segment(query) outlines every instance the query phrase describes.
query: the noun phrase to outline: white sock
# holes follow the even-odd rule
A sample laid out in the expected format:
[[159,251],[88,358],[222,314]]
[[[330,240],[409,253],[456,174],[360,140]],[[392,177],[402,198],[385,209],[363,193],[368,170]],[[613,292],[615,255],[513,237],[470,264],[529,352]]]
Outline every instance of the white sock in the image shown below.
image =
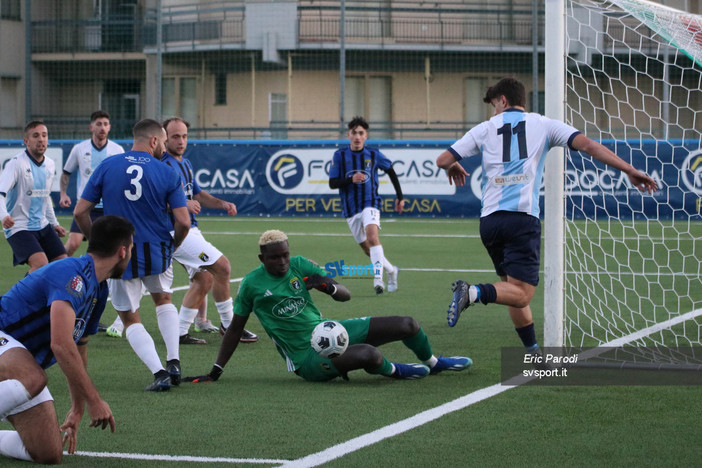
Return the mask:
[[140,322],[129,326],[126,330],[126,338],[137,355],[153,374],[164,369],[157,353],[153,339]]
[[371,261],[374,266],[374,282],[378,283],[382,283],[383,279],[383,272],[385,265],[387,261],[384,256],[382,245],[378,245],[370,247],[370,257]]
[[32,398],[28,391],[21,382],[15,379],[9,379],[0,382],[0,419],[6,417],[8,413],[18,406],[27,402]]
[[187,334],[198,313],[198,309],[189,308],[182,305],[180,309],[179,316],[179,336]]
[[175,306],[171,303],[165,304],[156,307],[156,310],[158,325],[166,347],[167,355],[166,357],[167,361],[174,359],[179,359],[179,327],[178,312]]
[[431,358],[425,361],[423,361],[423,365],[424,364],[431,369],[432,368],[435,366],[438,361],[438,359],[433,355],[432,354]]
[[231,297],[225,301],[221,302],[216,302],[215,304],[220,317],[221,322],[224,327],[228,328],[233,318],[233,301]]
[[29,455],[17,431],[2,430],[4,431],[0,431],[0,454],[4,455],[8,457],[28,461],[33,461]]

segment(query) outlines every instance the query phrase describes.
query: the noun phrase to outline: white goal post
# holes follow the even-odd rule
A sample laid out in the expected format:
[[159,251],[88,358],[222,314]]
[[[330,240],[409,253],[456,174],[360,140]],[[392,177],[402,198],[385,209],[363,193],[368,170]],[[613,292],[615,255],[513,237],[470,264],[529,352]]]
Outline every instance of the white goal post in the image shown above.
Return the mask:
[[652,195],[641,195],[624,176],[582,154],[552,150],[547,159],[545,176],[544,245],[544,345],[577,347],[619,345],[688,347],[702,346],[702,219],[699,212],[702,199],[702,17],[643,0],[545,0],[545,116],[565,121],[651,175],[659,184],[660,190]]

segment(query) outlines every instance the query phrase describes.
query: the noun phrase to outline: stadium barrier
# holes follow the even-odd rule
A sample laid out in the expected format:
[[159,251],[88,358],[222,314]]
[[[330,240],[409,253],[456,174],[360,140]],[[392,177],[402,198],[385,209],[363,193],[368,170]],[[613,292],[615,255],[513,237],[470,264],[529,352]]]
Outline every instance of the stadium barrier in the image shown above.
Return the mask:
[[[346,141],[210,141],[190,141],[186,155],[193,164],[195,179],[201,188],[219,198],[235,203],[240,216],[342,216],[342,210],[337,191],[329,188],[328,177],[332,154]],[[659,191],[652,195],[641,195],[624,175],[571,151],[566,171],[566,192],[579,201],[577,209],[567,215],[576,217],[596,215],[595,210],[605,210],[609,216],[643,219],[687,219],[692,216],[699,217],[702,200],[702,153],[697,142],[689,141],[651,142],[619,144],[605,140],[604,144],[635,166],[649,173],[659,183]],[[481,175],[480,157],[470,158],[462,163],[470,175],[463,187],[449,186],[445,173],[435,165],[436,158],[453,141],[378,140],[368,142],[368,146],[377,147],[392,160],[407,202],[404,217],[442,217],[479,218]],[[57,214],[69,215],[73,209],[58,208],[59,175],[70,150],[77,141],[52,141],[46,155],[56,161],[57,172],[52,189]],[[393,216],[394,190],[388,176],[382,175],[379,192],[384,199],[382,210],[385,216]],[[24,148],[19,140],[0,141],[0,161],[4,167],[7,160]],[[73,174],[67,192],[75,204],[76,178]],[[204,209],[202,215],[224,215],[221,211]],[[131,141],[117,141],[126,148],[131,148]]]

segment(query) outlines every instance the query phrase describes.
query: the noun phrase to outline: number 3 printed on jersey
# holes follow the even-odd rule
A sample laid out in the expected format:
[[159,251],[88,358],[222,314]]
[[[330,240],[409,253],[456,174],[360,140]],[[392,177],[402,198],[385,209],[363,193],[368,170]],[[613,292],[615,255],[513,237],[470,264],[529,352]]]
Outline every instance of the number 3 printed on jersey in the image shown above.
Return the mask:
[[131,201],[137,201],[142,195],[142,186],[140,183],[140,181],[143,176],[143,168],[138,165],[131,165],[126,169],[126,173],[133,176],[131,180],[130,179],[130,184],[134,187],[132,193],[132,190],[124,190],[125,197]]

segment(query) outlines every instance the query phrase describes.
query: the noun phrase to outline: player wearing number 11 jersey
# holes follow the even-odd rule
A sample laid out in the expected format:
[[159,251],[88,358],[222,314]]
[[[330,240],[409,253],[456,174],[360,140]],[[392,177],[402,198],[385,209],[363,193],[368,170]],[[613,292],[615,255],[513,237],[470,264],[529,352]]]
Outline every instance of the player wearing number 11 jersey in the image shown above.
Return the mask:
[[599,161],[624,172],[639,190],[652,192],[658,189],[653,179],[624,161],[604,146],[588,138],[569,125],[525,110],[525,88],[519,81],[507,77],[488,89],[484,102],[494,105],[495,116],[473,128],[437,158],[437,165],[447,171],[450,182],[462,187],[468,174],[459,163],[460,159],[482,153],[482,205],[480,223],[480,235],[501,281],[496,283],[471,285],[459,280],[453,284],[453,298],[448,310],[448,325],[453,327],[464,309],[476,302],[502,304],[508,306],[510,316],[528,353],[538,352],[530,303],[539,280],[541,229],[539,217],[539,191],[542,181],[546,155],[552,147],[568,147],[572,150],[585,152]]
[[[91,224],[90,211],[102,198],[105,215],[119,215],[132,222],[136,230],[131,260],[120,280],[110,280],[109,285],[113,305],[125,325],[125,335],[133,349],[155,376],[154,382],[147,390],[162,391],[180,383],[179,338],[178,312],[171,299],[172,270],[170,266],[173,252],[182,242],[190,229],[190,220],[179,176],[174,169],[159,161],[165,151],[166,132],[158,121],[146,119],[136,123],[133,130],[134,144],[131,151],[105,159],[96,169],[88,181],[74,212],[76,221],[84,234],[89,233]],[[155,303],[158,324],[167,349],[167,372],[162,365],[152,338],[143,326],[138,313],[143,285],[150,292]],[[172,212],[174,220],[172,225],[168,210]],[[174,237],[169,233],[174,229]]]

